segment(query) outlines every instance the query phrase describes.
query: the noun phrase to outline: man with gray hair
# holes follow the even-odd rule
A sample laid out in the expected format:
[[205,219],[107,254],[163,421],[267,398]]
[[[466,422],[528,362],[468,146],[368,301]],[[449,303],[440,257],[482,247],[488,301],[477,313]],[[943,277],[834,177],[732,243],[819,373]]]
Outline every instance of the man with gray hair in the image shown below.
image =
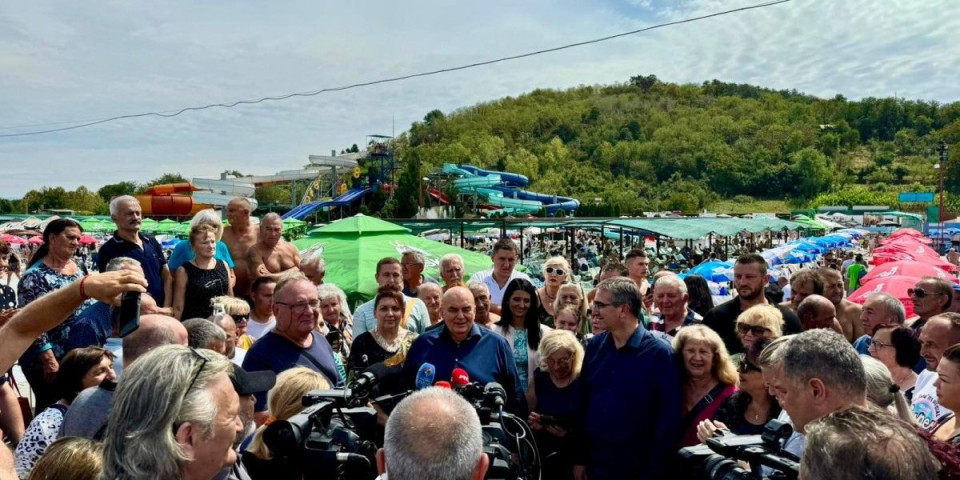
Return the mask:
[[798,306],[796,312],[805,331],[818,328],[831,329],[839,333],[843,334],[842,327],[836,317],[836,310],[834,304],[827,298],[817,294],[813,294],[807,296]]
[[440,275],[444,283],[445,289],[451,286],[463,284],[464,268],[463,258],[459,254],[453,253],[449,253],[441,257],[439,264]]
[[671,273],[663,276],[655,280],[653,286],[653,299],[658,311],[652,316],[652,320],[649,326],[651,330],[662,332],[671,337],[675,336],[678,330],[684,326],[701,323],[704,318],[697,313],[688,308],[689,295],[686,283],[676,275]]
[[854,347],[860,355],[869,355],[869,349],[872,342],[872,336],[877,327],[884,325],[904,325],[906,317],[905,308],[900,300],[884,292],[878,292],[870,295],[864,303],[860,316],[860,320],[864,334],[854,342]]
[[192,349],[180,346],[164,346],[151,351],[130,367],[118,385],[105,437],[103,478],[128,479],[181,478],[187,480],[209,480],[238,460],[236,452],[232,447],[236,436],[242,433],[243,425],[239,415],[239,398],[229,377],[233,367],[229,360],[213,351]]
[[907,424],[883,410],[855,406],[842,411],[831,413],[807,426],[807,448],[801,462],[800,477],[806,480],[855,480],[866,478],[897,480],[936,480],[941,465],[931,453],[927,443]]
[[259,229],[251,221],[252,203],[245,197],[235,197],[228,202],[225,215],[229,223],[223,232],[222,240],[227,246],[231,256],[235,263],[233,267],[236,279],[233,291],[236,296],[241,297],[248,294],[251,283],[256,277],[250,269],[247,260],[247,252],[258,240]]
[[326,273],[325,262],[320,251],[319,250],[310,253],[302,257],[299,263],[299,269],[313,284],[318,286],[324,283],[325,271]]
[[420,251],[414,250],[407,250],[402,254],[401,261],[401,270],[403,282],[402,293],[409,297],[417,297],[419,286],[427,282],[424,277],[423,272],[425,268],[425,257]]
[[448,389],[431,387],[415,393],[401,401],[392,412],[387,422],[383,448],[377,452],[377,466],[382,479],[397,480],[418,480],[433,479],[456,480],[482,480],[489,466],[489,459],[483,451],[483,436],[479,418],[473,407],[460,396]]
[[949,419],[954,413],[940,404],[938,397],[938,389],[936,384],[939,377],[937,369],[945,351],[953,345],[960,343],[960,314],[947,312],[930,317],[921,331],[919,337],[921,347],[920,354],[925,362],[925,370],[919,374],[916,381],[912,398],[912,408],[915,419],[920,427],[930,432],[934,431],[941,423]]
[[246,257],[249,263],[248,267],[252,278],[269,277],[278,281],[284,274],[296,272],[301,260],[298,250],[293,245],[282,238],[283,228],[282,219],[278,214],[271,212],[262,217],[260,224],[258,241],[249,248]]
[[830,413],[848,408],[855,405],[866,405],[866,377],[862,362],[854,349],[840,333],[822,328],[817,328],[797,334],[779,348],[773,360],[780,375],[768,376],[768,369],[762,366],[764,378],[769,384],[783,409],[789,416],[797,432],[804,433],[807,424]]
[[227,335],[223,329],[213,322],[203,318],[192,318],[183,322],[183,326],[187,329],[188,335],[188,346],[192,348],[199,348],[212,350],[223,355],[226,350],[226,345]]
[[169,308],[172,304],[173,277],[166,263],[166,258],[158,241],[153,237],[140,232],[142,220],[142,211],[138,200],[131,196],[125,195],[112,199],[109,206],[111,217],[117,227],[111,239],[105,242],[98,252],[97,267],[100,272],[104,272],[111,259],[123,256],[138,260],[148,283],[148,291],[160,306]]

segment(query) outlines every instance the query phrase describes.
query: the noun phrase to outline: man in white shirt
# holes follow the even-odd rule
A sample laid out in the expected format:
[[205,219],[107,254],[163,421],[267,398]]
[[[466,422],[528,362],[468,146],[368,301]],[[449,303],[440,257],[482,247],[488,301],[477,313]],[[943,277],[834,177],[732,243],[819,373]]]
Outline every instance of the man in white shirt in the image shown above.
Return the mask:
[[919,339],[921,343],[921,355],[926,362],[926,370],[920,373],[916,382],[912,399],[912,407],[914,416],[919,426],[930,432],[953,413],[939,404],[935,384],[938,377],[936,369],[944,352],[951,346],[960,342],[960,314],[948,312],[930,317],[920,331]]
[[269,277],[258,277],[251,286],[250,296],[253,301],[253,308],[251,309],[247,325],[247,335],[252,341],[256,341],[268,332],[272,330],[276,324],[276,320],[273,314],[273,298],[276,282]]
[[[423,333],[430,324],[429,312],[423,301],[417,298],[405,295],[403,308],[404,312],[401,324],[405,324],[407,329],[415,333]],[[379,288],[392,288],[399,292],[403,291],[403,279],[401,262],[394,257],[385,257],[378,262],[376,278]],[[353,337],[357,338],[362,333],[373,330],[377,325],[374,313],[375,299],[358,306],[354,314]]]
[[523,273],[515,271],[515,267],[519,258],[517,245],[510,238],[502,238],[494,244],[491,256],[494,266],[490,269],[475,273],[470,280],[484,283],[489,289],[491,302],[490,311],[499,315],[501,311],[501,305],[506,288],[510,281],[517,278],[521,278],[530,281],[529,277]]

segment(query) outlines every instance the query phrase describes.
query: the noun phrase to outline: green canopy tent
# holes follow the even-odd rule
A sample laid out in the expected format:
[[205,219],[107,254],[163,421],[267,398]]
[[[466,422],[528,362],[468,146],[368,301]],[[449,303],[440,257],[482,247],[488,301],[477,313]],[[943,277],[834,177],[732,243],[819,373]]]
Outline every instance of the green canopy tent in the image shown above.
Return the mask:
[[304,255],[315,252],[322,253],[326,266],[325,281],[337,285],[348,295],[351,305],[371,299],[376,293],[375,271],[377,262],[384,257],[400,258],[405,250],[419,250],[426,259],[425,275],[439,278],[439,261],[442,256],[451,253],[457,253],[464,259],[465,279],[476,272],[491,267],[489,256],[411,235],[408,229],[379,219],[358,214],[332,223],[312,232],[310,236],[292,242]]
[[174,233],[178,227],[179,227],[180,223],[174,220],[170,219],[164,219],[158,223],[155,232],[163,234],[167,234]]
[[149,218],[144,218],[141,223],[141,231],[149,233],[153,233],[156,232],[159,226],[159,222],[153,219]]
[[827,226],[816,221],[805,215],[798,215],[793,218],[794,223],[795,222],[803,225],[802,229],[809,231],[815,231],[824,232],[830,229]]

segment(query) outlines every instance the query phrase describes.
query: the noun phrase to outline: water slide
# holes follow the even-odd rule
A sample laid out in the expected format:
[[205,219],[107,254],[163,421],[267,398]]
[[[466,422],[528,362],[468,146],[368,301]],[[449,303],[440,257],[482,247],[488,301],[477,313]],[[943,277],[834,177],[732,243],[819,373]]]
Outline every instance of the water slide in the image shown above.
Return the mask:
[[526,176],[514,173],[491,171],[468,165],[462,165],[444,164],[443,173],[461,176],[453,182],[459,192],[466,194],[475,194],[485,197],[488,204],[498,207],[505,213],[535,213],[544,208],[549,216],[555,214],[558,210],[573,211],[579,207],[579,201],[572,198],[530,192],[516,188],[525,186],[529,184],[529,180]]
[[370,191],[369,187],[357,188],[349,190],[345,193],[331,200],[314,202],[299,205],[282,216],[283,219],[292,218],[302,220],[316,210],[329,207],[338,207],[347,206],[361,200],[366,193]]

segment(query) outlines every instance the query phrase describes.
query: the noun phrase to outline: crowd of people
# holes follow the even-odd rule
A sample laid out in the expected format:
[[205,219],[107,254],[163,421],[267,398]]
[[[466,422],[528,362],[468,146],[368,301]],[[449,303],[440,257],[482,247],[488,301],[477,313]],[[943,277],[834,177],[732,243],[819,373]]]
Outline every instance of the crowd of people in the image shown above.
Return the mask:
[[[265,440],[267,426],[300,414],[307,392],[345,387],[379,366],[387,368],[374,389],[376,468],[385,480],[483,478],[492,461],[484,452],[480,419],[472,406],[452,391],[432,384],[497,383],[506,391],[504,410],[526,421],[537,442],[544,479],[661,479],[676,474],[680,450],[724,434],[757,435],[771,419],[793,425],[782,451],[795,456],[806,480],[870,478],[909,479],[960,478],[960,428],[953,413],[960,404],[960,289],[943,278],[921,278],[910,291],[912,319],[899,299],[885,293],[872,294],[861,306],[845,298],[869,267],[860,256],[846,265],[810,266],[791,275],[780,287],[770,281],[767,262],[758,254],[740,254],[733,267],[734,298],[715,306],[705,279],[664,269],[650,276],[650,258],[642,247],[604,260],[592,290],[581,287],[566,257],[550,257],[542,264],[542,284],[516,268],[520,252],[514,240],[500,239],[489,250],[492,266],[465,279],[463,259],[452,253],[440,259],[439,280],[424,277],[425,257],[414,250],[380,260],[368,275],[377,281],[377,294],[351,311],[344,291],[325,280],[326,265],[320,253],[302,254],[282,238],[283,222],[272,213],[253,223],[249,203],[240,197],[228,203],[226,228],[217,211],[202,211],[192,219],[190,234],[167,258],[156,239],[140,231],[141,207],[133,197],[117,197],[109,206],[117,230],[97,253],[95,273],[76,259],[82,227],[68,218],[51,221],[43,231],[44,244],[31,255],[13,293],[3,292],[0,372],[19,364],[34,396],[33,406],[21,402],[6,378],[0,388],[0,429],[9,448],[0,448],[0,479],[112,478],[259,479],[302,478],[304,471]],[[120,306],[124,292],[140,293],[139,327],[121,337]],[[0,242],[0,266],[5,270],[10,247]],[[430,366],[430,380],[423,384],[423,367]]]

